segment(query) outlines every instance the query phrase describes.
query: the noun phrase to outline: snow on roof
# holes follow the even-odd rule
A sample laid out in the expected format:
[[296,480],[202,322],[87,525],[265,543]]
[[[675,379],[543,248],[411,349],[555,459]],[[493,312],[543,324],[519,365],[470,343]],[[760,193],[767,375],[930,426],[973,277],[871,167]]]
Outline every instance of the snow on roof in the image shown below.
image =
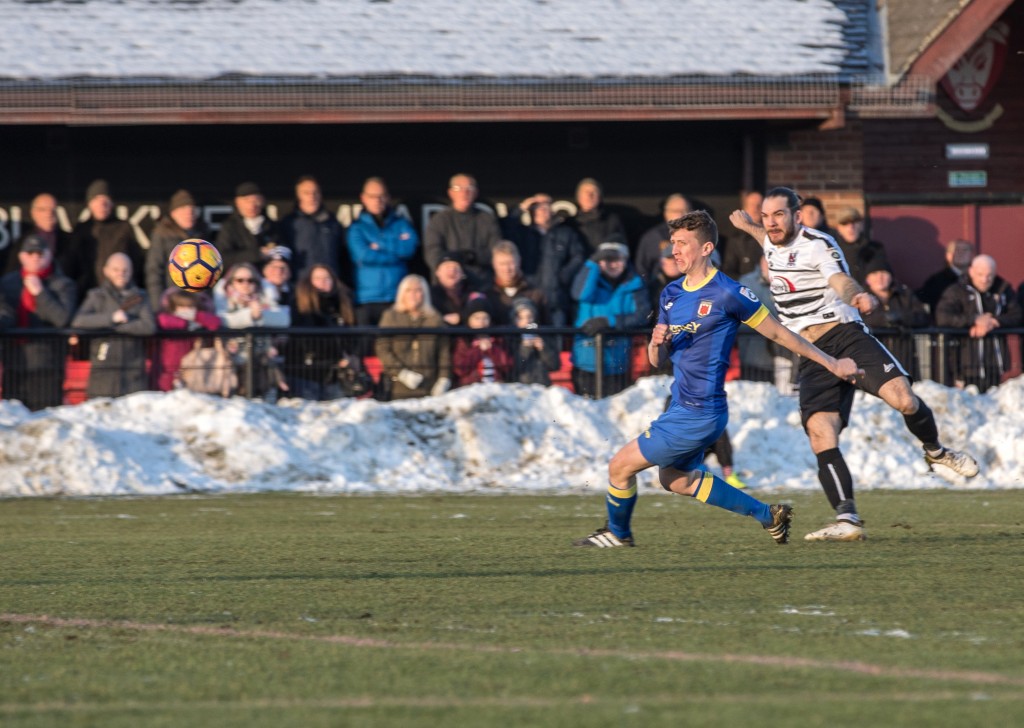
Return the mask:
[[209,79],[236,74],[252,76],[353,77],[388,75],[523,77],[656,77],[741,74],[765,76],[823,74],[843,78],[870,68],[875,62],[868,51],[873,12],[871,0],[504,0],[492,3],[467,3],[450,0],[98,0],[33,2],[1,1],[5,30],[0,47],[0,75],[12,79],[63,79],[80,77]]

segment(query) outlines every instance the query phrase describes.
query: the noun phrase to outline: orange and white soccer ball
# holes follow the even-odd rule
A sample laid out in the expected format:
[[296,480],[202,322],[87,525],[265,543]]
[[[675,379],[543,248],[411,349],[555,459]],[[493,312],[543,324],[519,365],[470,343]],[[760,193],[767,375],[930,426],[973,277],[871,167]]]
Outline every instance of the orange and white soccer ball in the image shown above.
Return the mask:
[[223,260],[218,250],[213,244],[201,239],[187,239],[176,245],[169,256],[168,271],[171,282],[177,287],[190,292],[199,292],[213,288],[223,273]]

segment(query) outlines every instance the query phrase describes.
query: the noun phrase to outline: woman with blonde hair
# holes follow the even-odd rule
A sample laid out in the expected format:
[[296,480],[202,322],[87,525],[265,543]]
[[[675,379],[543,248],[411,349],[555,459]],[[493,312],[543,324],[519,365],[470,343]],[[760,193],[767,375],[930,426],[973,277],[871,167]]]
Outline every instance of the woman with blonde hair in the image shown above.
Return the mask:
[[[430,333],[418,334],[379,335],[375,343],[375,350],[382,366],[382,385],[390,388],[390,399],[403,399],[442,394],[451,387],[451,351],[448,336]],[[428,282],[421,276],[413,274],[405,276],[398,285],[395,303],[383,312],[379,324],[380,328],[421,329],[437,329],[444,326],[441,315],[431,306]]]

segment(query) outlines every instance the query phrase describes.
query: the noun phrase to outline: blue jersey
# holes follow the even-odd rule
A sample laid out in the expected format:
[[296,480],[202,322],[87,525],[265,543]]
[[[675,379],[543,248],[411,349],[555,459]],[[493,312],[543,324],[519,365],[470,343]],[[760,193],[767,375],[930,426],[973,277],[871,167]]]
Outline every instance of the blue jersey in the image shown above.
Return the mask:
[[680,405],[714,411],[727,411],[724,381],[729,365],[731,352],[740,322],[754,328],[770,314],[753,292],[719,271],[712,269],[709,276],[695,287],[688,288],[683,277],[667,285],[660,296],[658,324],[668,324],[669,350],[674,372],[672,397]]

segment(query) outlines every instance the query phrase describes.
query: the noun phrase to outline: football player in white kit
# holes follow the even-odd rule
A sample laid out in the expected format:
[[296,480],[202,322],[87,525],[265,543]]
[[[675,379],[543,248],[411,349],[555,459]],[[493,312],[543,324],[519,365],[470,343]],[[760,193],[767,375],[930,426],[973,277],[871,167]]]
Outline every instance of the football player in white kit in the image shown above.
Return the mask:
[[735,226],[762,241],[769,267],[771,289],[781,322],[831,356],[853,358],[866,373],[853,384],[836,378],[813,361],[802,359],[799,369],[799,399],[802,422],[818,464],[818,477],[826,495],[837,514],[835,522],[805,536],[808,541],[864,541],[864,524],[856,509],[852,477],[838,445],[840,432],[848,424],[856,387],[879,397],[902,415],[909,431],[921,441],[928,466],[942,465],[963,476],[972,477],[978,473],[978,463],[968,454],[947,449],[941,444],[934,415],[925,402],[913,393],[908,375],[899,361],[872,335],[859,316],[876,308],[879,301],[851,278],[843,253],[832,237],[800,225],[800,197],[790,188],[778,187],[767,192],[762,207],[760,226],[741,210],[729,216]]

